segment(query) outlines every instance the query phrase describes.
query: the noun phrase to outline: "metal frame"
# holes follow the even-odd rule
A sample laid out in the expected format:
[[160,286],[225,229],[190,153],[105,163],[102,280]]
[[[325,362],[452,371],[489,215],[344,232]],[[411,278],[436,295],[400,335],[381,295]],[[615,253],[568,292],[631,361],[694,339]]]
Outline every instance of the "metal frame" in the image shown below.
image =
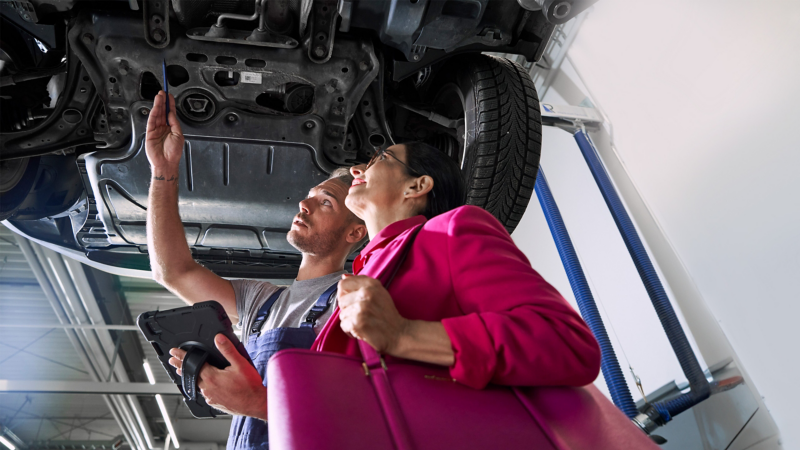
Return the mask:
[[124,436],[118,436],[112,439],[104,441],[89,440],[85,441],[59,440],[46,440],[34,441],[29,444],[27,450],[116,450],[120,448],[123,442]]
[[55,329],[70,329],[77,330],[75,329],[88,330],[110,330],[133,331],[139,331],[138,327],[134,325],[110,325],[88,324],[38,324],[34,323],[26,324],[20,324],[0,324],[0,328],[32,328]]
[[[678,304],[700,351],[712,372],[726,368],[726,374],[742,378],[745,386],[720,396],[712,396],[709,400],[692,407],[699,429],[717,429],[716,435],[700,436],[705,445],[714,440],[721,442],[729,437],[729,449],[745,449],[759,442],[775,442],[779,436],[779,430],[770,416],[762,399],[696,286],[688,271],[646,202],[639,192],[614,146],[612,137],[608,130],[613,128],[599,109],[542,104],[543,125],[553,126],[574,134],[581,130],[590,137],[601,160],[646,246],[650,257],[655,260],[660,275],[669,286],[673,294],[671,300]],[[668,426],[664,434],[670,433]],[[755,408],[751,415],[750,408]]]
[[[744,383],[758,407],[754,417],[749,420],[741,432],[743,438],[737,438],[730,449],[744,449],[738,441],[755,443],[766,439],[777,440],[779,431],[770,415],[762,398],[696,285],[691,275],[650,207],[640,193],[613,144],[612,137],[604,127],[587,127],[587,132],[595,145],[597,152],[622,199],[660,272],[673,294],[671,298],[678,306],[702,356],[711,369],[732,360],[732,365],[744,379]],[[711,416],[710,411],[705,411],[706,421]]]
[[78,394],[125,395],[180,395],[179,391],[173,383],[159,383],[155,384],[145,383],[136,383],[81,381],[56,381],[24,380],[0,380],[0,393],[23,393]]

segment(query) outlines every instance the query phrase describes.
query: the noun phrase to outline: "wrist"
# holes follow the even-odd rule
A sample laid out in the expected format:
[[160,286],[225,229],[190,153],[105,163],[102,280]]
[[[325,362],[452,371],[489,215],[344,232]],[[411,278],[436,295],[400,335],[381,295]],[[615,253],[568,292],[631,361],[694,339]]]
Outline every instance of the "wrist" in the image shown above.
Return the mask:
[[151,172],[151,179],[155,180],[164,181],[177,181],[179,172],[178,166],[166,165],[161,165],[152,167]]
[[247,414],[253,417],[261,420],[265,422],[267,421],[267,388],[262,385],[257,394],[252,396],[253,403],[251,409],[251,414]]
[[388,349],[387,353],[393,356],[399,357],[403,357],[409,350],[413,348],[413,340],[415,324],[416,321],[403,318],[401,326],[392,346]]
[[455,355],[450,338],[441,322],[435,321],[407,320],[398,336],[391,351],[385,352],[396,357],[430,363],[445,366],[452,366],[455,361]]

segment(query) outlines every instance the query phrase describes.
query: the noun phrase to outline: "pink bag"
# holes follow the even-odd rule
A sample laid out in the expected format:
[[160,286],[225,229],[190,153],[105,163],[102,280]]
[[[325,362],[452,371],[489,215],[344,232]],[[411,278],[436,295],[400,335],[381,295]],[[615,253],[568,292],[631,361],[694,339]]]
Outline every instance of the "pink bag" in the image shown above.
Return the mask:
[[[655,449],[659,448],[592,385],[581,388],[555,387],[510,387],[491,385],[479,391],[453,381],[446,367],[404,360],[386,365],[381,356],[367,343],[358,341],[364,359],[335,353],[295,349],[280,351],[271,358],[267,369],[270,448],[274,450],[293,449],[437,449],[526,448],[546,450],[557,449]],[[412,237],[395,263],[390,277],[383,285],[387,288],[406,256]]]

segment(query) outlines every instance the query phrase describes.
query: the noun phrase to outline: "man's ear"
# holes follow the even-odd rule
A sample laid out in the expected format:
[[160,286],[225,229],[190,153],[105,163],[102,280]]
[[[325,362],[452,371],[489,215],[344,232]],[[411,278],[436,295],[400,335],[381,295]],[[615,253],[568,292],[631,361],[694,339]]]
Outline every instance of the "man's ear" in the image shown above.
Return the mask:
[[367,229],[365,225],[360,223],[354,222],[351,228],[346,237],[347,243],[354,244],[359,242],[365,238],[367,234]]
[[424,197],[432,190],[434,183],[433,178],[427,175],[423,175],[412,180],[411,184],[407,187],[404,194],[406,198],[413,198]]

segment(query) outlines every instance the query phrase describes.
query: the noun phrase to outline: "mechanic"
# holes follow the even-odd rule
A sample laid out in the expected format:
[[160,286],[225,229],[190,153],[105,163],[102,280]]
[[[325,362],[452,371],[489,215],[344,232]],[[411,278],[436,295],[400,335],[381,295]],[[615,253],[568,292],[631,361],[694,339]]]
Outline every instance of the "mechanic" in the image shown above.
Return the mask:
[[[148,250],[154,279],[189,304],[215,299],[222,305],[232,321],[238,321],[247,350],[256,367],[249,364],[223,335],[216,335],[215,344],[232,365],[222,370],[206,364],[199,372],[199,388],[209,405],[234,415],[227,449],[268,448],[266,368],[269,357],[279,350],[287,348],[310,348],[316,336],[333,312],[337,284],[343,274],[346,258],[367,236],[366,226],[344,204],[353,176],[345,169],[336,170],[330,178],[310,190],[307,198],[302,200],[286,239],[303,254],[297,277],[291,286],[284,290],[269,282],[250,280],[225,280],[194,261],[186,241],[178,206],[178,173],[185,140],[176,114],[174,97],[161,91],[156,97],[148,120],[145,145],[152,172],[147,219]],[[185,351],[172,348],[170,362],[180,373]],[[168,122],[165,105],[168,96],[170,104]]]

